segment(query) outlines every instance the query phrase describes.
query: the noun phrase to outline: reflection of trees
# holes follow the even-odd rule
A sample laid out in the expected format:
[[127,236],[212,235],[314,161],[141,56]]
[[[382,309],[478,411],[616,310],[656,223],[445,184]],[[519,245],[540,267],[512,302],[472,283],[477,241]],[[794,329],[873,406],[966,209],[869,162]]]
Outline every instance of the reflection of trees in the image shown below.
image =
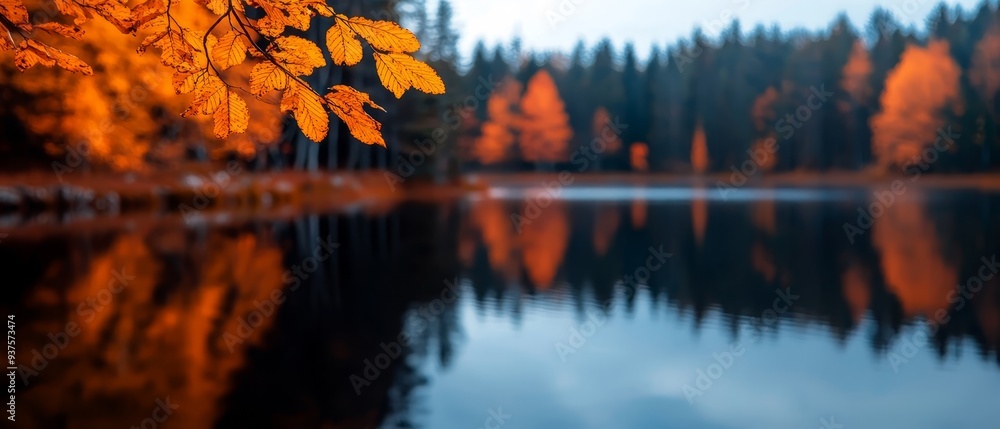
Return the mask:
[[[618,225],[608,234],[610,220],[629,207],[616,203],[576,203],[565,219],[570,235],[564,239],[565,255],[546,255],[564,265],[555,269],[564,274],[578,312],[588,305],[583,301],[600,302],[613,297],[614,284],[644,265],[649,246],[661,246],[674,254],[666,269],[655,271],[646,286],[654,306],[665,302],[676,311],[691,314],[697,325],[710,314],[720,314],[736,331],[740,318],[758,317],[773,304],[779,288],[800,296],[790,311],[779,316],[789,323],[826,325],[836,339],[845,340],[866,317],[874,325],[870,335],[873,349],[883,354],[910,325],[922,324],[939,309],[948,310],[953,321],[941,328],[935,339],[938,352],[945,356],[951,343],[971,337],[986,355],[997,356],[1000,327],[999,277],[988,282],[972,303],[958,310],[946,297],[958,281],[974,276],[981,263],[978,258],[996,253],[988,238],[1000,234],[1000,225],[990,215],[998,201],[992,196],[962,194],[928,209],[916,191],[894,203],[875,223],[875,227],[850,243],[843,230],[844,222],[855,223],[859,204],[868,205],[869,192],[858,191],[858,200],[837,203],[765,201],[745,204],[700,200],[695,204],[662,203],[644,208],[650,221],[643,225]],[[490,264],[474,263],[468,266],[481,310],[506,292],[483,293],[497,287],[479,283],[496,277],[500,267],[518,266],[516,254],[505,247],[494,248],[492,243],[513,243],[513,230],[503,240],[481,239],[475,252],[492,255]],[[498,214],[487,219],[480,216],[463,226],[463,240],[472,241],[511,224],[501,213],[517,213],[518,204],[493,201],[483,204]],[[983,206],[964,213],[953,210],[967,201],[976,201]],[[552,291],[552,300],[560,300],[561,289]],[[507,260],[494,259],[497,254],[507,255]]]
[[[237,373],[224,406],[227,411],[218,427],[257,427],[266,420],[274,427],[346,427],[373,428],[388,425],[404,427],[412,424],[414,394],[426,381],[412,361],[437,357],[443,366],[450,363],[458,328],[454,303],[443,306],[443,311],[426,320],[419,309],[441,296],[445,280],[455,281],[457,229],[453,209],[408,206],[384,216],[305,217],[276,232],[286,244],[286,266],[297,264],[311,254],[317,238],[330,236],[341,245],[335,256],[301,284],[302,288],[285,302],[261,348],[250,352],[248,364]],[[413,342],[358,394],[350,381],[350,375],[364,376],[366,360],[372,361],[404,331],[411,335]],[[408,326],[413,317],[420,317],[420,324]]]
[[[166,427],[379,427],[387,421],[404,422],[411,420],[410,402],[425,377],[408,364],[408,355],[439,359],[444,366],[450,362],[458,332],[454,301],[414,334],[414,342],[357,396],[348,376],[363,373],[364,361],[382,353],[381,344],[396,341],[411,310],[440,296],[446,279],[455,280],[456,213],[446,208],[406,207],[387,215],[306,216],[293,221],[228,228],[154,229],[91,238],[84,234],[45,241],[48,268],[27,270],[14,280],[25,321],[19,337],[26,343],[19,353],[27,364],[32,349],[40,349],[48,340],[45,336],[75,319],[84,331],[21,392],[22,420],[24,427],[60,427],[60,422],[70,421],[79,427],[128,427],[150,416],[156,398],[169,398],[183,409],[169,419]],[[304,272],[299,289],[284,288],[286,300],[230,354],[223,334],[239,335],[238,322],[283,286],[282,274],[312,255],[319,239],[329,236],[343,245],[313,272]],[[93,295],[122,267],[137,278],[89,323],[82,323],[75,306]]]
[[[48,342],[47,332],[62,332],[66,322],[79,323],[82,332],[23,390],[26,427],[53,427],[59,419],[67,416],[81,427],[110,427],[112,422],[136,424],[150,415],[156,399],[168,397],[186,410],[172,418],[179,427],[197,427],[219,415],[215,405],[227,389],[226,379],[244,363],[242,353],[229,354],[222,339],[223,332],[236,332],[237,316],[253,309],[252,301],[263,300],[280,280],[280,252],[252,231],[178,230],[149,230],[102,239],[77,238],[61,243],[70,257],[54,260],[25,301],[37,323],[25,324],[22,338],[27,342],[20,355],[25,357]],[[106,290],[116,271],[135,277],[118,294],[110,295]],[[267,319],[246,341],[255,343],[268,327]],[[107,306],[87,303],[102,296],[112,296]],[[72,247],[81,241],[93,246],[93,251]],[[108,404],[115,404],[115,412],[109,412]]]
[[[828,327],[835,338],[869,334],[873,349],[882,354],[937,307],[950,305],[944,297],[955,283],[976,274],[981,257],[998,253],[994,238],[1000,235],[996,196],[957,194],[937,211],[914,199],[899,200],[869,231],[849,243],[841,226],[857,218],[857,203],[783,202],[729,203],[705,199],[700,210],[678,202],[644,204],[644,224],[623,220],[635,202],[585,202],[550,206],[518,235],[510,219],[524,203],[491,200],[437,205],[407,204],[385,212],[300,217],[294,220],[229,227],[149,228],[117,234],[78,233],[28,244],[5,240],[0,259],[20,268],[11,277],[17,313],[31,322],[20,324],[23,362],[68,320],[80,320],[75,307],[105,286],[115,268],[137,276],[21,394],[24,427],[60,427],[60,421],[74,421],[85,427],[128,426],[147,418],[156,398],[169,397],[184,408],[168,427],[406,427],[419,417],[420,387],[428,381],[421,362],[451,363],[462,336],[457,304],[428,306],[441,296],[445,280],[470,280],[478,312],[502,312],[516,321],[539,299],[580,310],[594,302],[617,298],[612,286],[645,264],[651,246],[673,253],[664,268],[654,271],[643,292],[655,309],[692,317],[698,327],[707,317],[720,317],[735,330],[743,317],[758,317],[774,303],[776,287],[801,296],[782,320]],[[995,359],[1000,342],[1000,275],[962,308],[948,308],[952,320],[933,337],[940,355],[955,354],[957,342],[971,339],[984,357]],[[334,255],[303,276],[298,290],[284,289],[287,300],[231,354],[222,334],[236,332],[238,321],[284,283],[283,273],[304,261],[326,236],[341,244]],[[357,395],[350,380],[405,330],[414,341]],[[866,317],[873,328],[862,334],[855,331]],[[638,303],[633,295],[623,307],[630,313]],[[428,307],[441,309],[426,318]]]

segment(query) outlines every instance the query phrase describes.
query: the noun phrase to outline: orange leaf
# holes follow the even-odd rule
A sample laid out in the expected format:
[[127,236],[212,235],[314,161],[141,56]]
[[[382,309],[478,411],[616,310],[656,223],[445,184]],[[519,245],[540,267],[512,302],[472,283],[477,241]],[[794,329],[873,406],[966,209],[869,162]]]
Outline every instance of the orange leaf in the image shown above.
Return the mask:
[[[229,0],[196,0],[197,3],[206,6],[210,10],[217,15],[222,15],[228,10],[229,6]],[[234,9],[242,10],[242,2],[237,1],[233,3]]]
[[245,101],[234,91],[226,90],[226,96],[219,106],[214,115],[214,133],[217,138],[223,139],[234,133],[242,133],[246,131],[249,121],[249,110]]
[[442,80],[430,66],[408,55],[392,53],[388,54],[375,53],[376,65],[376,70],[382,84],[398,98],[408,89],[412,87],[423,92],[433,94],[444,94],[445,86]]
[[37,43],[30,39],[26,39],[21,42],[15,53],[15,64],[20,71],[24,71],[38,64],[48,67],[54,66],[55,62],[48,54],[45,49],[36,47]]
[[363,52],[361,43],[356,37],[356,33],[342,21],[337,19],[328,31],[326,35],[326,43],[331,55],[333,62],[338,65],[343,65],[352,66],[358,64],[361,60],[363,56]]
[[240,64],[245,61],[247,48],[239,34],[235,31],[231,31],[220,38],[212,49],[212,56],[215,63],[220,69],[224,70]]
[[226,97],[228,92],[228,86],[218,76],[212,75],[205,75],[204,78],[197,79],[195,83],[196,96],[191,105],[182,114],[183,117],[188,117],[197,114],[211,114],[216,112]]
[[273,63],[269,61],[264,61],[254,66],[250,73],[250,92],[259,97],[273,90],[284,90],[288,84],[288,76]]
[[86,21],[86,19],[92,17],[81,5],[71,0],[55,0],[55,4],[60,13],[75,18],[74,23],[79,25]]
[[8,51],[15,50],[16,46],[13,41],[8,30],[0,22],[0,51]]
[[306,137],[315,142],[319,142],[327,137],[329,129],[329,115],[324,107],[323,99],[308,87],[297,81],[292,81],[285,93],[281,103],[282,110],[290,110],[300,129]]
[[367,144],[376,144],[385,147],[385,142],[380,132],[381,124],[370,116],[363,108],[365,104],[382,109],[371,101],[368,94],[358,91],[352,87],[344,85],[336,85],[324,98],[331,111],[341,119],[347,126],[352,135],[360,141]]
[[196,88],[199,80],[206,75],[204,70],[200,72],[175,72],[172,77],[173,86],[177,94],[183,94],[191,92]]
[[318,46],[314,43],[301,37],[295,36],[286,36],[275,39],[269,50],[273,58],[283,67],[296,76],[309,75],[317,68],[325,66],[326,62],[322,52]]
[[78,26],[71,26],[55,22],[48,22],[40,24],[34,26],[35,29],[40,29],[44,31],[77,40],[81,40],[84,34],[84,30]]
[[362,104],[378,109],[385,112],[385,109],[372,101],[369,94],[359,91],[353,87],[346,85],[336,85],[330,88],[333,91],[337,93],[345,93],[352,98],[357,100]]
[[337,21],[346,20],[351,28],[377,50],[395,53],[413,53],[420,49],[421,44],[414,34],[408,30],[391,21],[375,21],[360,17],[353,17],[349,18],[343,15],[337,15]]
[[139,28],[145,28],[146,23],[158,17],[165,17],[166,9],[166,4],[164,0],[148,0],[134,7],[132,11],[132,17],[134,25]]
[[0,16],[2,16],[16,26],[26,30],[30,30],[29,17],[28,12],[24,5],[18,0],[0,0]]
[[252,25],[262,34],[271,37],[276,37],[283,33],[286,27],[290,26],[304,31],[309,28],[312,17],[318,13],[323,16],[331,16],[333,11],[324,1],[318,0],[251,0],[250,4],[262,8],[265,15]]
[[135,27],[135,23],[132,17],[132,12],[125,4],[115,0],[90,0],[92,1],[83,2],[89,9],[94,11],[107,21],[115,26],[120,31],[124,33],[131,33]]
[[54,48],[42,44],[31,39],[26,39],[22,41],[15,54],[15,64],[21,72],[37,64],[48,67],[57,66],[69,71],[89,75],[93,74],[93,69],[77,57]]
[[54,59],[59,67],[69,71],[86,75],[92,75],[93,71],[92,68],[79,58],[75,56],[51,47],[47,47],[50,57]]

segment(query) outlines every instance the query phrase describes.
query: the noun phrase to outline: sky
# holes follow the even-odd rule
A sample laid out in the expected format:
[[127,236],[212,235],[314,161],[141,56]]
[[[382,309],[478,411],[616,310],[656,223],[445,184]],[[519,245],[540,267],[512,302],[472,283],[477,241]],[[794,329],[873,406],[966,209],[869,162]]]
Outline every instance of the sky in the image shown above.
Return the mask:
[[[647,53],[653,44],[664,45],[689,36],[696,26],[700,26],[708,36],[714,36],[712,28],[722,29],[738,18],[745,32],[759,23],[767,25],[778,24],[784,30],[799,27],[814,31],[827,27],[839,13],[846,12],[854,26],[862,29],[873,9],[878,5],[889,9],[904,26],[912,24],[922,29],[926,18],[937,4],[938,0],[846,0],[828,1],[806,0],[451,0],[455,11],[455,25],[461,34],[460,49],[467,59],[479,39],[491,46],[497,42],[508,43],[515,34],[519,34],[526,49],[570,51],[580,38],[590,46],[607,35],[618,47],[632,41],[640,54]],[[951,5],[959,4],[967,11],[975,10],[982,0],[955,0],[945,2]],[[437,5],[437,0],[427,0],[432,17]]]

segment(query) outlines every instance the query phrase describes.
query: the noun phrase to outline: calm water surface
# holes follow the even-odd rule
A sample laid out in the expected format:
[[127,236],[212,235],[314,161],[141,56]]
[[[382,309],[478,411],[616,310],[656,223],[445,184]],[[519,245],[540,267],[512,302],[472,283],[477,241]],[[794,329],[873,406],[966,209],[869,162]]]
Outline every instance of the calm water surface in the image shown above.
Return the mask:
[[[987,428],[1000,422],[1000,276],[993,276],[1000,243],[1000,195],[969,191],[911,191],[858,225],[859,209],[870,209],[871,190],[761,190],[722,195],[707,189],[570,189],[554,202],[533,190],[509,188],[444,203],[415,203],[225,225],[133,221],[116,228],[1,226],[0,265],[4,274],[4,313],[17,315],[17,427],[34,428],[302,428],[821,428]],[[858,227],[850,237],[844,223]]]

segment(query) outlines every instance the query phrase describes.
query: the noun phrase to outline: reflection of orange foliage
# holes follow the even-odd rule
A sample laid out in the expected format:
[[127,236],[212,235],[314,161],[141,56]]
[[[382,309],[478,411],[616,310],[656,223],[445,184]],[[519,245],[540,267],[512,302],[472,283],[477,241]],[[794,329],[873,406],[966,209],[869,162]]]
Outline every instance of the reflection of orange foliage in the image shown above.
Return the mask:
[[510,217],[511,211],[506,208],[503,201],[489,199],[474,203],[470,219],[481,234],[483,243],[486,248],[490,265],[496,271],[508,275],[512,274],[512,258],[515,246],[515,234]]
[[766,247],[759,242],[755,242],[751,248],[751,262],[754,269],[762,275],[767,282],[771,282],[775,279],[777,270],[775,265],[773,256]]
[[961,70],[950,54],[948,43],[944,41],[931,41],[926,48],[912,45],[908,47],[901,56],[899,64],[889,73],[881,99],[882,111],[871,118],[873,135],[872,146],[874,154],[881,166],[902,165],[918,156],[923,148],[934,141],[937,136],[937,130],[944,122],[944,109],[948,107],[959,108],[959,78]]
[[633,171],[645,172],[649,170],[648,161],[649,148],[647,144],[642,142],[636,142],[631,145],[630,152],[630,164]]
[[[23,399],[28,415],[49,416],[57,411],[84,418],[75,422],[81,427],[108,427],[102,417],[85,411],[107,400],[130,405],[122,408],[136,423],[147,417],[155,398],[168,397],[186,410],[170,417],[180,427],[205,427],[219,416],[218,402],[231,390],[231,373],[243,366],[246,346],[258,341],[271,323],[269,317],[231,354],[226,345],[224,333],[236,334],[239,319],[255,308],[254,301],[264,302],[274,289],[281,286],[282,260],[280,251],[275,246],[262,246],[251,233],[232,238],[213,234],[201,245],[187,244],[182,231],[148,236],[126,235],[119,237],[107,252],[93,260],[87,274],[73,283],[65,295],[66,320],[76,322],[82,331],[60,355],[58,365],[52,365],[41,376],[45,381]],[[162,262],[163,253],[171,260],[193,248],[203,248],[204,255],[190,255],[192,261],[205,261],[203,265],[176,274],[186,281],[188,275],[194,276],[189,287],[172,287]],[[106,292],[117,271],[132,277],[120,292],[110,295]],[[111,296],[110,302],[102,307],[86,304],[103,296]],[[63,393],[71,390],[79,393],[69,396]],[[86,310],[81,312],[77,305],[85,305]]]
[[696,242],[699,246],[702,245],[707,226],[708,208],[704,193],[704,189],[699,188],[695,190],[691,203],[692,226]]
[[854,44],[847,63],[844,66],[842,70],[842,79],[840,84],[843,89],[850,97],[853,102],[857,104],[865,103],[871,91],[869,83],[869,76],[872,70],[872,67],[867,50],[861,40],[857,40]]
[[521,234],[522,260],[529,279],[537,288],[544,289],[551,287],[559,267],[562,263],[568,243],[570,230],[568,216],[565,208],[561,202],[553,202],[548,208],[542,209],[538,217],[523,227]]
[[774,151],[775,146],[774,137],[769,137],[767,138],[760,138],[755,140],[752,145],[751,150],[755,155],[754,161],[757,163],[759,170],[766,172],[771,170],[777,165],[777,157]]
[[870,287],[867,278],[867,271],[863,269],[860,265],[854,264],[846,269],[842,275],[842,289],[845,300],[851,310],[852,320],[857,323],[868,308],[870,299]]
[[548,71],[542,70],[534,75],[528,83],[526,92],[521,102],[522,118],[520,124],[520,146],[524,160],[531,162],[558,162],[568,160],[568,144],[573,134],[569,124],[569,117],[565,111],[564,104],[558,93],[555,83]]
[[473,266],[478,243],[478,238],[475,236],[474,231],[467,223],[463,223],[460,236],[459,236],[457,253],[459,261],[461,262],[463,267],[470,268]]
[[706,138],[703,126],[699,120],[696,127],[692,142],[691,151],[691,163],[693,170],[697,173],[703,173],[708,170],[709,162],[709,158]]
[[634,229],[640,229],[644,227],[646,223],[647,213],[647,200],[643,198],[636,198],[632,200],[630,213],[632,224]]
[[487,111],[490,118],[482,125],[482,136],[477,140],[472,156],[483,164],[493,164],[507,160],[510,155],[509,151],[514,142],[514,128],[517,122],[517,117],[514,111],[520,97],[521,85],[515,80],[508,77],[502,82],[500,86],[490,97],[487,102]]
[[620,221],[619,208],[617,205],[609,204],[607,205],[602,205],[598,210],[593,237],[594,247],[596,254],[602,256],[606,254],[615,235],[618,229]]
[[753,225],[759,230],[771,236],[775,235],[776,229],[776,210],[774,198],[765,198],[753,203],[751,216]]
[[601,141],[607,146],[605,151],[610,154],[614,154],[620,151],[622,146],[621,140],[618,134],[614,132],[614,125],[608,111],[602,106],[595,111],[592,122],[592,137]]
[[887,208],[884,215],[876,221],[873,227],[873,244],[880,251],[882,268],[887,288],[897,296],[901,303],[907,317],[911,317],[920,314],[933,318],[936,310],[948,308],[947,294],[954,289],[957,278],[955,268],[944,261],[940,252],[940,243],[935,231],[934,223],[927,217],[919,203],[911,200],[902,200]]

